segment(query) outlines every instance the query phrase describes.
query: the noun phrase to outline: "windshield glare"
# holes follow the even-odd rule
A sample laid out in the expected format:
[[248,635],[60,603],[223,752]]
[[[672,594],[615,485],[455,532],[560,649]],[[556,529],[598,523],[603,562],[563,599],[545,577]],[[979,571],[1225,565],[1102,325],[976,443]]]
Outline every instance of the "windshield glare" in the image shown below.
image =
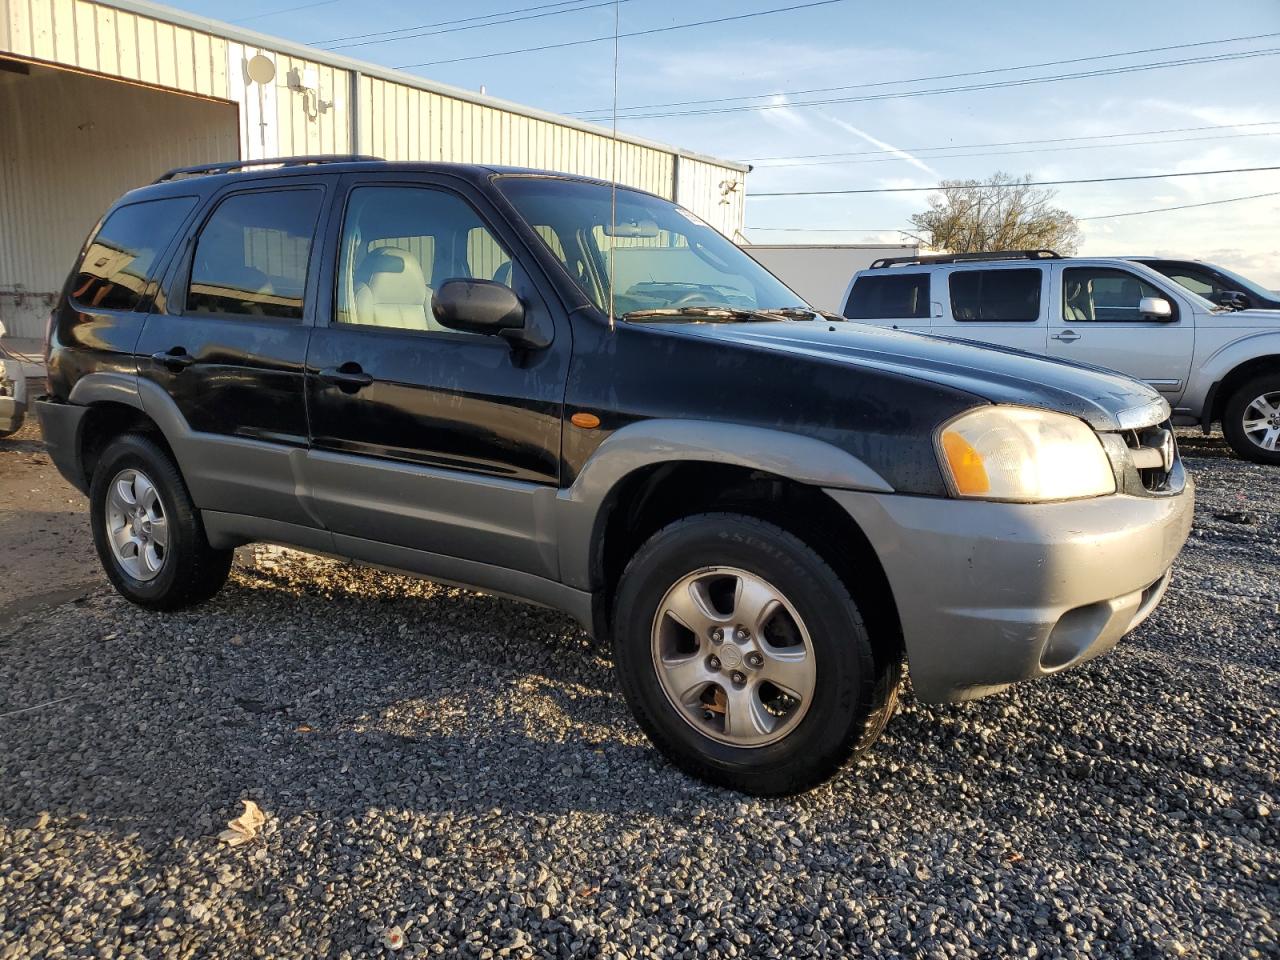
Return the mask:
[[620,316],[639,311],[678,308],[722,308],[745,310],[809,309],[806,303],[723,235],[674,203],[619,186],[614,214],[613,189],[606,184],[524,176],[504,176],[497,180],[500,189],[563,265],[576,283],[604,313],[610,312],[610,288],[613,292],[613,314]]

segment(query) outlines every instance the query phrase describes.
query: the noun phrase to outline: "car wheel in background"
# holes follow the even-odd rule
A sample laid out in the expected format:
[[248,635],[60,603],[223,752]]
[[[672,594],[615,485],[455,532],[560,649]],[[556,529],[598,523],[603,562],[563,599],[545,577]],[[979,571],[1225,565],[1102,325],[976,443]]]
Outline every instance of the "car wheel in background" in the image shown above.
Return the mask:
[[785,795],[808,789],[833,775],[850,757],[868,748],[881,733],[895,707],[902,665],[895,661],[879,667],[860,613],[845,584],[816,552],[795,536],[772,524],[742,515],[720,513],[690,517],[663,528],[641,547],[622,576],[614,609],[614,654],[620,683],[638,722],[656,745],[680,768],[710,782],[760,795]]
[[96,549],[108,578],[123,596],[142,607],[169,611],[201,602],[216,594],[229,575],[233,551],[210,548],[197,511],[175,464],[160,446],[144,435],[128,434],[113,440],[101,454],[94,471],[90,491],[91,522]]
[[1240,457],[1262,464],[1280,465],[1280,371],[1255,377],[1238,388],[1227,401],[1223,415],[1223,434],[1232,448]]

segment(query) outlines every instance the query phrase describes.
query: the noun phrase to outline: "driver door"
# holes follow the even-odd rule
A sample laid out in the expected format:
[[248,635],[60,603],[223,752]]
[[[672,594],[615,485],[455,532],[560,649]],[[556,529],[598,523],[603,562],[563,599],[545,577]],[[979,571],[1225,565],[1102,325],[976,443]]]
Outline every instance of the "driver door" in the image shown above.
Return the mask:
[[[317,513],[349,554],[363,553],[343,538],[380,542],[554,577],[554,554],[540,533],[539,506],[558,485],[562,407],[571,341],[567,317],[518,259],[519,243],[482,201],[451,183],[352,174],[343,180],[343,217],[335,226],[336,278],[329,306],[309,341],[305,379],[312,442],[305,469]],[[539,350],[514,347],[504,338],[444,329],[431,313],[432,291],[452,278],[489,279],[509,285],[524,302],[529,319],[551,334],[551,345]]]
[[[1048,356],[1081,362],[1114,370],[1150,384],[1174,406],[1185,389],[1193,355],[1194,339],[1194,316],[1176,297],[1129,270],[1108,266],[1055,266],[1049,325]],[[1170,318],[1160,319],[1143,316],[1138,306],[1145,296],[1167,300],[1173,311]]]

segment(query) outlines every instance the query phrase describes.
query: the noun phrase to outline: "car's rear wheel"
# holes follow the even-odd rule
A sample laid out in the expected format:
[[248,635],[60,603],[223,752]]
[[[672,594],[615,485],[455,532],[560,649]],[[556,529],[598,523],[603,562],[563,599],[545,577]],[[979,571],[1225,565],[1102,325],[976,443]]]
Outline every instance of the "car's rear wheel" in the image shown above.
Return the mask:
[[772,524],[738,514],[706,514],[678,521],[655,534],[635,555],[620,581],[614,620],[614,651],[620,682],[636,718],[654,743],[679,767],[710,782],[766,796],[802,791],[832,776],[852,755],[866,749],[879,735],[895,706],[901,664],[888,657],[879,666],[858,608],[844,583],[818,554],[796,536]]
[[96,549],[107,576],[117,591],[134,603],[151,609],[172,610],[201,602],[216,594],[228,577],[234,552],[214,549],[208,544],[199,516],[176,465],[159,445],[141,434],[127,434],[110,442],[95,466],[90,489],[91,520]]
[[1252,379],[1237,389],[1228,400],[1223,413],[1223,434],[1232,448],[1240,457],[1262,464],[1280,465],[1280,373],[1267,373]]

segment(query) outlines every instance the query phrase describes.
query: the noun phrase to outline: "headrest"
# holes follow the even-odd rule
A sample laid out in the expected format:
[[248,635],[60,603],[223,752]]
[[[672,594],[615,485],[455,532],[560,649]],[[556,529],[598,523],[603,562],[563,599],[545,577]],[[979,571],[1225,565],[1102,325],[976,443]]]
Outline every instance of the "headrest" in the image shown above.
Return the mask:
[[359,268],[357,282],[368,286],[375,301],[379,303],[414,304],[418,305],[425,304],[428,294],[425,279],[416,257],[407,251],[392,246],[376,250],[368,255]]

